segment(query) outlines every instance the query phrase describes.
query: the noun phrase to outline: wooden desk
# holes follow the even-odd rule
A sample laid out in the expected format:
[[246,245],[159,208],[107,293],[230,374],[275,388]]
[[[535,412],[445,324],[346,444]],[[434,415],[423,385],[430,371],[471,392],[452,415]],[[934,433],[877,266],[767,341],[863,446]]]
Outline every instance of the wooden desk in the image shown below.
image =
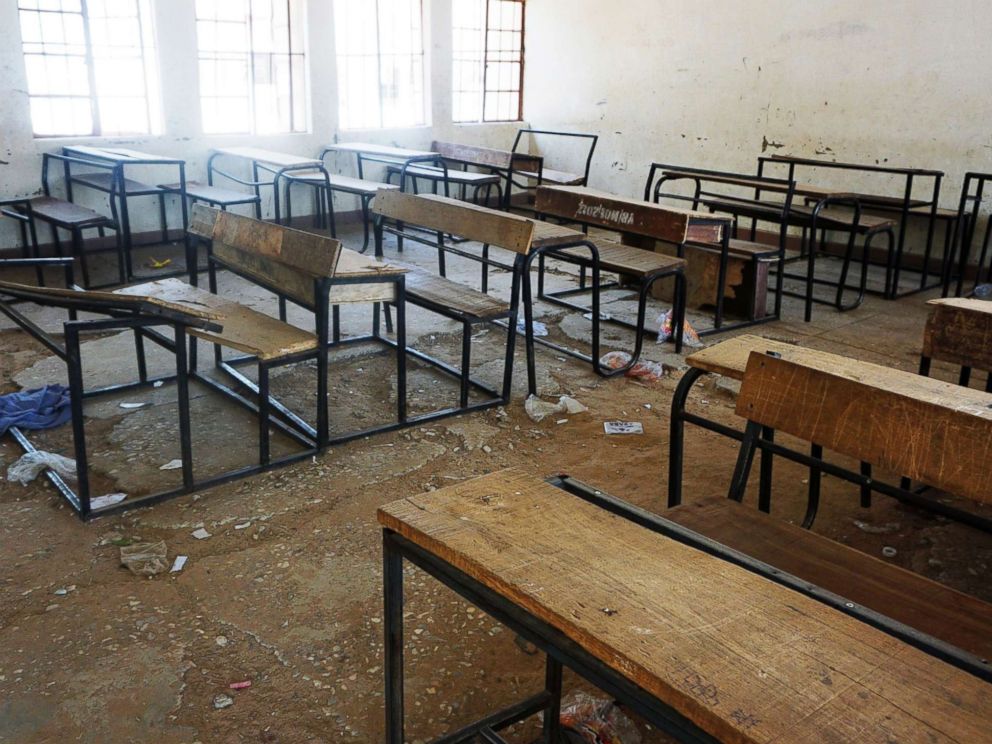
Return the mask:
[[[172,194],[178,195],[183,233],[187,229],[189,222],[186,194],[185,160],[157,155],[119,147],[98,147],[83,145],[63,146],[62,153],[77,162],[81,160],[110,165],[112,169],[93,173],[72,173],[72,162],[64,160],[64,170],[67,199],[73,202],[73,186],[83,186],[106,194],[112,199],[116,197],[119,203],[121,235],[124,246],[126,278],[136,278],[131,255],[133,247],[133,241],[128,204],[128,197],[156,196],[159,200],[161,240],[164,244],[169,240],[165,206],[165,195]],[[166,187],[146,183],[128,178],[127,169],[140,166],[175,167],[179,173],[177,185]],[[173,181],[175,176],[157,181]]]
[[[992,417],[992,394],[929,378],[909,372],[753,335],[741,335],[691,354],[685,359],[690,368],[680,380],[673,397],[671,412],[668,475],[668,507],[674,507],[682,503],[682,479],[685,423],[690,423],[741,442],[742,432],[686,410],[689,394],[698,379],[708,372],[742,381],[751,352],[771,352],[786,360],[837,371],[864,383],[865,387],[881,391],[898,390],[912,399],[901,407],[908,411],[915,404],[927,409],[926,416],[948,421],[970,411],[982,418]],[[992,520],[975,512],[923,495],[918,498],[905,498],[928,510],[986,531],[992,531]],[[808,486],[810,494],[818,494],[821,474],[811,471]],[[861,503],[865,508],[871,505],[871,490],[861,487]],[[770,486],[765,480],[771,469],[762,476],[761,492],[767,499]],[[954,490],[949,479],[947,488],[959,496],[976,497],[965,490]],[[811,526],[816,515],[815,507],[807,516],[803,526]],[[985,447],[983,442],[964,449],[979,458],[975,447]],[[953,429],[964,425],[964,420],[955,418],[956,423],[948,423]],[[937,450],[936,443],[928,443],[927,448]],[[905,443],[906,449],[913,443]],[[864,465],[861,472],[867,474]]]
[[[416,150],[361,142],[347,142],[326,145],[321,155],[322,159],[328,152],[352,153],[356,156],[358,177],[364,180],[364,161],[369,161],[388,164],[407,166],[413,163],[437,162],[440,156],[436,152]],[[405,179],[401,176],[401,186]]]
[[[939,285],[944,272],[940,270],[935,284],[928,284],[929,270],[928,266],[933,246],[935,225],[938,217],[940,189],[944,173],[938,170],[873,164],[832,161],[786,155],[772,155],[758,158],[758,176],[762,175],[766,166],[786,168],[789,180],[795,180],[796,169],[813,168],[888,176],[902,180],[902,196],[896,196],[824,187],[814,183],[797,184],[796,193],[816,200],[839,195],[857,199],[861,206],[898,214],[898,231],[892,256],[886,262],[892,265],[892,271],[887,273],[884,295],[890,299]],[[908,222],[911,216],[925,216],[929,222],[924,250],[924,264],[918,287],[904,292],[900,290],[899,276],[904,267],[902,262]],[[918,184],[923,178],[933,185],[928,199],[913,198],[914,184]],[[952,246],[945,246],[944,263],[948,261]]]
[[[806,594],[771,581],[756,567],[745,568],[672,538],[671,523],[645,513],[638,523],[596,505],[594,500],[610,498],[596,491],[581,498],[520,471],[504,471],[387,505],[378,511],[385,545],[387,743],[404,742],[402,691],[402,560],[408,558],[546,652],[549,660],[546,695],[527,712],[546,709],[546,736],[556,736],[562,664],[573,669],[659,727],[690,741],[775,742],[847,742],[856,740],[992,742],[992,685]],[[518,712],[479,725],[479,731],[524,717]]]
[[[261,186],[271,186],[273,190],[273,202],[274,222],[281,223],[280,191],[279,185],[285,174],[298,171],[319,170],[329,181],[329,175],[320,159],[303,157],[259,148],[240,147],[213,148],[207,162],[208,185],[212,187],[215,172],[235,182],[252,188],[259,199],[255,204],[255,219],[262,219],[260,192]],[[216,160],[223,157],[238,159],[250,163],[252,170],[252,180],[249,181],[217,167]],[[271,181],[259,181],[259,169],[273,174]]]

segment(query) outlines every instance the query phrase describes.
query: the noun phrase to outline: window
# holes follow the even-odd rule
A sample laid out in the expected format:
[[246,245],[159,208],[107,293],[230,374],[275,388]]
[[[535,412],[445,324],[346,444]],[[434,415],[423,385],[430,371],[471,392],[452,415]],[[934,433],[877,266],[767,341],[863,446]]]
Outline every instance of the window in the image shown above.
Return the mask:
[[81,136],[151,134],[158,130],[160,120],[158,84],[148,0],[17,0],[33,128],[35,136]]
[[301,132],[307,129],[305,54],[302,36],[303,20],[303,4],[301,0],[196,0],[196,21],[198,48],[200,97],[203,131],[209,134],[264,134]]
[[453,120],[458,123],[504,121],[516,121],[522,119],[522,100],[524,0],[452,0],[453,26]]
[[339,126],[344,129],[412,127],[425,124],[424,65],[421,0],[334,0],[335,32],[339,89]]

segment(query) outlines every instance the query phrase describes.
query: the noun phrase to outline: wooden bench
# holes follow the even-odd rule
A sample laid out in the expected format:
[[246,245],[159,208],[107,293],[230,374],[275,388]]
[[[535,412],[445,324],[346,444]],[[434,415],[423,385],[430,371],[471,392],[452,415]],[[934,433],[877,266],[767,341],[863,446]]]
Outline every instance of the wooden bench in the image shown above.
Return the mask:
[[[886,164],[852,163],[777,154],[758,158],[758,176],[771,169],[785,169],[789,179],[797,182],[796,194],[806,194],[817,201],[843,196],[861,206],[863,221],[869,218],[864,210],[899,216],[887,226],[873,229],[890,237],[883,265],[886,269],[883,296],[890,299],[937,286],[942,282],[953,254],[953,244],[946,240],[941,270],[933,273],[936,281],[930,282],[930,259],[932,252],[943,172],[935,170],[892,166]],[[862,180],[875,174],[892,179],[900,179],[902,183],[896,187],[897,196],[804,183],[795,174],[812,170],[825,170],[829,172],[856,173]],[[927,221],[927,236],[922,258],[922,269],[918,286],[905,291],[900,289],[900,274],[908,269],[903,260],[909,223],[911,217],[924,217]],[[931,186],[928,198],[914,197],[914,189],[922,180]],[[864,247],[864,263],[871,258],[869,240]]]
[[[191,203],[202,202],[210,206],[217,207],[224,211],[233,206],[248,204],[249,205],[256,205],[260,203],[260,196],[253,193],[248,193],[211,185],[196,181],[190,181],[185,184],[186,196]],[[178,191],[182,185],[177,183],[160,184],[161,188],[171,191]]]
[[[569,668],[656,727],[682,741],[770,742],[931,741],[988,742],[992,728],[992,687],[987,664],[869,611],[680,526],[564,476],[551,485],[518,470],[501,472],[388,504],[378,511],[384,548],[386,744],[406,742],[403,669],[403,563],[409,560],[546,654],[544,690],[437,740],[504,742],[498,731],[543,710],[543,742],[559,742],[563,667]],[[988,625],[972,620],[956,636],[988,645]],[[935,599],[959,599],[926,582]]]
[[[55,248],[60,256],[64,255],[58,230],[64,230],[70,233],[70,255],[80,262],[84,287],[90,288],[94,286],[90,276],[88,256],[84,244],[84,230],[96,230],[99,236],[103,237],[107,229],[113,230],[115,238],[114,248],[118,259],[118,283],[123,283],[128,273],[129,260],[115,210],[114,217],[108,217],[84,206],[73,203],[70,198],[64,199],[53,196],[49,178],[49,170],[52,163],[59,163],[68,168],[72,162],[93,165],[85,161],[77,161],[70,157],[44,153],[42,168],[42,187],[43,195],[32,197],[12,205],[7,213],[19,215],[27,220],[33,243],[32,250],[36,257],[39,253],[36,222],[42,222],[49,226]],[[71,193],[67,182],[67,193]]]
[[[389,192],[389,208],[380,215],[396,224],[387,227],[381,219],[377,226],[376,255],[382,254],[382,235],[385,230],[398,237],[398,248],[402,251],[402,239],[407,238],[438,248],[438,272],[442,277],[446,274],[445,254],[450,253],[482,263],[482,293],[488,292],[488,269],[495,266],[512,274],[511,306],[515,304],[517,294],[522,291],[524,307],[524,332],[527,351],[528,389],[532,395],[537,393],[535,344],[539,343],[589,363],[598,374],[609,376],[623,373],[636,363],[641,350],[642,334],[638,334],[634,353],[630,362],[619,369],[606,369],[600,363],[600,292],[594,292],[592,299],[592,354],[587,354],[544,338],[537,338],[533,331],[534,312],[530,273],[531,264],[547,251],[583,246],[591,258],[584,259],[583,266],[592,266],[594,288],[599,285],[599,263],[592,252],[596,250],[584,234],[563,226],[549,224],[466,202],[431,194],[417,195]],[[475,240],[482,244],[481,252],[474,252],[445,244],[444,235],[451,235],[470,241]],[[507,263],[490,256],[490,247],[504,248],[514,255],[513,263]],[[434,236],[434,240],[410,229],[411,225]],[[639,311],[640,326],[643,326],[644,293]],[[673,265],[667,270],[676,274],[680,267]],[[572,262],[580,259],[562,256]]]
[[[511,173],[524,179],[520,182],[511,178],[507,181],[506,198],[507,209],[511,206],[512,187],[516,186],[527,192],[533,192],[541,185],[588,186],[592,159],[598,142],[598,135],[570,132],[524,128],[518,130],[511,151],[516,161]],[[564,158],[570,162],[581,162],[581,167],[572,171],[547,167],[546,162],[552,155],[548,147],[549,142],[553,150],[556,146],[567,148],[574,145],[579,148],[576,152],[566,153],[574,157]],[[555,160],[563,160],[560,155]],[[526,208],[516,204],[516,208]]]
[[968,386],[972,371],[979,370],[987,373],[985,392],[992,392],[992,302],[970,298],[944,298],[927,301],[930,312],[925,325],[919,373],[929,376],[932,361],[945,362],[960,366],[959,385]]
[[[805,350],[794,349],[777,357],[755,350],[749,354],[736,412],[749,421],[728,500],[708,498],[667,511],[666,517],[751,556],[959,648],[978,659],[992,659],[992,606],[803,530],[741,505],[752,458],[760,447],[760,427],[788,434],[826,449],[911,478],[963,498],[992,504],[992,395],[970,391],[908,373],[849,360],[840,361],[808,356]],[[894,489],[872,485],[884,492]]]
[[[404,174],[413,181],[414,187],[413,191],[417,194],[416,182],[418,178],[432,182],[434,193],[437,193],[438,184],[445,184],[445,195],[450,195],[449,185],[460,186],[462,200],[466,199],[465,188],[473,188],[473,202],[478,203],[480,190],[485,187],[487,191],[484,203],[488,204],[493,185],[497,188],[498,203],[502,203],[501,175],[492,171],[483,172],[467,170],[470,165],[478,165],[477,160],[497,151],[491,151],[484,148],[470,148],[466,146],[457,146],[435,141],[431,149],[437,152],[444,162],[444,166],[414,165],[404,168],[397,165],[387,166],[387,182],[394,177],[400,177]],[[462,168],[452,167],[461,163]],[[471,157],[473,160],[462,159]]]
[[[606,265],[615,256],[617,270],[632,255],[627,246],[643,249],[648,256],[655,255],[659,262],[670,261],[673,256],[685,264],[687,306],[715,306],[714,327],[700,330],[701,335],[731,330],[766,320],[764,306],[766,269],[764,263],[768,257],[777,255],[777,249],[762,244],[758,249],[732,238],[733,223],[731,217],[683,209],[622,197],[583,187],[539,187],[536,205],[540,214],[620,232],[621,242],[596,238],[591,241],[601,250],[600,260]],[[716,263],[711,264],[695,262],[686,247],[709,247],[718,246]],[[725,324],[725,312],[742,313],[747,320]],[[642,282],[636,271],[622,270],[621,274]],[[661,299],[674,299],[672,294],[654,292]]]
[[[459,408],[466,409],[505,404],[510,401],[514,348],[519,310],[520,272],[515,271],[509,304],[493,299],[487,294],[441,276],[432,276],[414,269],[407,280],[407,298],[410,303],[462,323],[462,350],[460,367],[456,369],[421,352],[416,352],[417,357],[458,378],[460,382]],[[385,231],[430,244],[424,237],[404,231],[403,224],[411,224],[435,232],[442,246],[444,234],[450,234],[508,250],[515,254],[515,265],[522,266],[530,249],[534,227],[530,220],[455,200],[431,195],[415,195],[396,190],[380,190],[373,204],[376,257],[383,255],[383,237]],[[504,372],[502,390],[496,390],[471,378],[471,353],[472,327],[479,322],[493,323],[504,318],[507,324],[507,339],[504,358]],[[490,397],[481,403],[469,404],[469,393],[473,387],[485,393]],[[528,361],[533,353],[532,344],[528,344]],[[439,262],[444,253],[439,246]],[[396,225],[387,228],[386,220]]]
[[[208,244],[208,275],[211,291],[216,292],[218,269],[226,269],[278,297],[280,321],[287,320],[287,305],[291,303],[313,314],[316,336],[317,396],[316,427],[277,406],[278,413],[314,440],[319,448],[429,420],[430,416],[408,417],[406,394],[406,337],[404,280],[408,270],[401,266],[384,263],[341,247],[340,242],[321,235],[298,231],[197,205],[193,209],[191,233]],[[328,408],[329,348],[370,342],[394,349],[396,358],[396,420],[359,430],[331,434]],[[365,304],[372,306],[372,334],[342,337],[340,325],[340,305]],[[220,369],[244,387],[254,390],[259,386],[236,368],[245,358],[223,360],[215,351],[215,362]],[[380,314],[383,303],[396,308],[397,318],[394,341],[381,334]],[[391,320],[387,331],[393,331]]]
[[[678,383],[671,405],[668,469],[668,506],[673,507],[682,503],[685,424],[690,424],[741,441],[744,436],[741,431],[687,410],[688,398],[697,381],[705,374],[715,374],[737,381],[743,381],[748,360],[753,352],[775,354],[784,359],[828,369],[853,369],[858,374],[883,384],[894,376],[897,381],[890,384],[910,385],[915,394],[922,398],[953,395],[954,405],[982,405],[973,397],[985,395],[976,391],[954,390],[954,386],[896,370],[813,349],[751,335],[742,335],[696,352],[685,358],[689,368]],[[992,520],[972,510],[966,510],[937,498],[931,498],[909,490],[909,482],[903,479],[899,493],[889,494],[927,510],[986,531],[992,531]],[[808,481],[808,507],[801,526],[811,527],[817,514],[822,471],[811,466]],[[772,471],[771,458],[763,459],[758,499],[764,509],[770,504]],[[863,508],[870,507],[872,489],[864,483],[860,484],[860,503]],[[872,472],[871,463],[863,460],[858,476],[870,479]],[[824,445],[817,443],[811,449],[814,453],[822,451]]]

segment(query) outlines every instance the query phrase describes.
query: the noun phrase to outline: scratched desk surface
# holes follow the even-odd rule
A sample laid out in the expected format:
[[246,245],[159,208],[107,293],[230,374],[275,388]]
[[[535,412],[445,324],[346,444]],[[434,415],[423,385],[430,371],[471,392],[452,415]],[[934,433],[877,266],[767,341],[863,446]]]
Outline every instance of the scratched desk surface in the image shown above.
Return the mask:
[[722,741],[733,742],[992,742],[992,686],[833,609],[751,573],[626,521],[521,471],[512,469],[390,504],[379,510],[379,521],[529,611]]

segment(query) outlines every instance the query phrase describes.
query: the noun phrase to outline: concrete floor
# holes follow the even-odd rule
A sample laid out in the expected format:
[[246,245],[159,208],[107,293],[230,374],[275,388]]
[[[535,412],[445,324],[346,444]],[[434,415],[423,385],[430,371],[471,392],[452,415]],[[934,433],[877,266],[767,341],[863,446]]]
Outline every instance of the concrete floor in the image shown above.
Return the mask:
[[[518,352],[513,403],[508,407],[342,445],[293,466],[145,509],[83,525],[41,480],[25,488],[0,481],[0,566],[0,742],[340,742],[382,741],[381,570],[375,508],[390,500],[509,466],[524,466],[543,476],[563,470],[651,510],[663,511],[669,402],[679,373],[655,383],[599,378],[576,360],[538,347],[539,388],[546,398],[568,392],[590,407],[589,413],[533,424],[523,411],[524,359]],[[408,571],[408,730],[411,742],[428,740],[538,689],[543,675],[541,660],[516,644],[511,634],[416,570]],[[990,600],[991,537],[880,498],[869,512],[858,507],[855,490],[827,480],[817,531],[878,556],[884,546],[897,548],[893,562]],[[178,481],[177,472],[158,469],[178,455],[173,388],[99,399],[87,404],[89,442],[95,480],[105,490],[144,494]],[[927,294],[890,303],[874,298],[846,315],[819,306],[811,324],[801,323],[798,302],[786,301],[786,319],[750,331],[912,371],[917,365]],[[392,359],[373,346],[336,351],[332,365],[332,425],[339,433],[383,420],[392,412]],[[254,422],[219,396],[194,388],[194,433],[198,473],[250,462],[256,445]],[[5,322],[0,325],[0,385],[4,391],[63,380],[63,369],[40,347]],[[709,433],[689,431],[685,485],[687,499],[725,491],[736,453],[734,443]],[[84,351],[87,384],[105,384],[133,376],[131,339],[121,333],[87,340]],[[162,539],[170,554],[190,556],[184,571],[143,580],[120,566],[119,544]],[[458,327],[415,310],[408,325],[411,344],[452,360],[457,357]],[[458,392],[450,380],[418,365],[411,372],[411,407],[419,412],[451,404]],[[275,376],[272,390],[288,404],[304,412],[313,395],[313,367],[302,365]],[[800,516],[804,496],[803,471],[783,465],[776,472],[775,512],[786,519]],[[495,383],[501,376],[502,329],[477,330],[473,357],[478,377]],[[551,337],[584,348],[590,324],[578,314],[542,306]],[[734,424],[732,387],[708,381],[690,399],[719,420]],[[225,274],[221,292],[269,313],[276,303],[248,284]],[[613,419],[642,421],[644,437],[606,438],[601,423]],[[64,427],[32,436],[40,447],[70,454],[71,433]],[[342,313],[345,332],[362,333],[369,328],[368,308],[350,307]],[[478,265],[449,257],[449,277],[477,285]],[[633,313],[629,294],[618,290],[603,310],[615,315]],[[650,342],[643,356],[680,367],[669,346]],[[432,268],[434,252],[408,245],[403,259]],[[606,349],[630,347],[629,332],[608,331]],[[20,454],[8,437],[0,441],[3,469]],[[42,327],[58,330],[60,313],[31,312]],[[569,287],[575,273],[558,266],[552,283]],[[497,273],[491,280],[494,294],[506,293],[510,277]],[[234,705],[216,710],[212,701],[219,693],[232,696]],[[537,729],[519,726],[514,741],[529,741]],[[173,361],[159,352],[151,366],[166,371]],[[190,534],[202,526],[212,537],[199,541]],[[645,743],[667,739],[643,728]],[[347,245],[361,245],[355,230],[345,235]],[[228,685],[247,680],[252,687],[232,692]],[[120,408],[122,402],[147,402],[141,409]]]

